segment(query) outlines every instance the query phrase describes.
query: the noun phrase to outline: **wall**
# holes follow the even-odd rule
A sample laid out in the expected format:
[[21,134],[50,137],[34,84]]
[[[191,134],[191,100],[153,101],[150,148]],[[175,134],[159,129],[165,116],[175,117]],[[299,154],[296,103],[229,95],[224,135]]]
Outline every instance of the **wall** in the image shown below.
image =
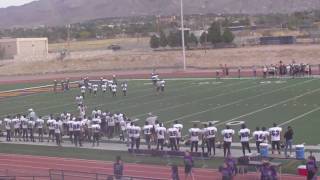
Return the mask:
[[3,59],[13,59],[16,54],[17,54],[17,50],[16,41],[9,40],[7,41],[0,41],[0,49],[3,49],[4,51],[4,55]]

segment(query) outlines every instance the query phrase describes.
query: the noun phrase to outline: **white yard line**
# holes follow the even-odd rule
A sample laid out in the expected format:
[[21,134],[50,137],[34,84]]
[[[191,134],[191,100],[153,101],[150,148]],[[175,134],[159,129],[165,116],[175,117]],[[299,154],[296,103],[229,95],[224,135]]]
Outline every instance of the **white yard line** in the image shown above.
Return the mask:
[[269,106],[262,108],[259,109],[251,112],[249,113],[244,114],[228,120],[220,123],[216,124],[216,126],[219,126],[232,121],[245,117],[252,115],[265,110],[268,109],[269,109],[282,104],[285,103],[286,103],[290,101],[295,100],[304,96],[320,91],[320,88],[316,89],[315,90],[304,93],[298,96],[293,97],[279,102]]
[[312,110],[307,112],[295,117],[280,124],[279,125],[279,126],[283,126],[297,120],[301,119],[303,117],[313,113],[320,110],[320,107],[318,107]]
[[[287,86],[271,91],[264,93],[249,97],[241,99],[238,100],[231,103],[230,103],[216,107],[207,109],[206,110],[193,113],[185,115],[175,119],[168,121],[165,122],[166,124],[172,122],[190,117],[201,114],[212,111],[218,109],[219,109],[233,105],[241,102],[246,100],[253,99],[257,97],[258,97],[280,91],[281,90],[293,87],[310,82],[316,80],[314,79],[310,80],[309,80],[298,83],[291,85]],[[223,123],[225,123],[224,121]]]
[[[196,102],[200,102],[205,100],[214,99],[218,97],[220,97],[226,95],[232,94],[238,92],[239,92],[253,88],[258,87],[263,85],[260,84],[258,85],[252,86],[240,89],[237,89],[237,90],[226,93],[218,94],[214,96],[210,96],[205,98],[201,98],[196,100],[185,103],[179,104],[174,106],[170,106],[152,111],[154,114],[154,112],[158,112],[170,109],[174,109],[175,108],[185,106],[183,105],[191,104]],[[133,117],[135,118],[140,117],[147,114],[148,113],[144,113],[140,114],[132,116]]]

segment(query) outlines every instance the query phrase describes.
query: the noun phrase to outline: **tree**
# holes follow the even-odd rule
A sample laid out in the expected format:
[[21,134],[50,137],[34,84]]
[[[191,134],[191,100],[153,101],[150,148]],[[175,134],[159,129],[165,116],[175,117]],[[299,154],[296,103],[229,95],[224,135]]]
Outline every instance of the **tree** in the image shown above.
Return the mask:
[[221,33],[220,27],[220,23],[216,22],[214,22],[208,30],[208,42],[209,40],[212,44],[216,44],[222,42],[223,40]]
[[235,37],[234,34],[229,30],[231,29],[226,28],[225,27],[224,32],[222,36],[223,38],[223,42],[228,43],[232,43]]
[[170,33],[167,39],[168,43],[169,46],[172,47],[176,47],[181,46],[181,37],[179,35],[181,34],[178,32],[170,32]]
[[200,44],[203,45],[206,43],[207,43],[208,39],[207,41],[208,34],[205,32],[203,32],[200,37]]
[[191,43],[195,44],[196,46],[198,44],[198,40],[196,36],[195,37],[194,33],[191,33],[188,39],[188,42]]
[[154,49],[159,48],[160,44],[160,40],[156,35],[152,35],[150,39],[150,47]]
[[160,31],[160,46],[162,47],[166,47],[168,44],[167,38],[164,32],[162,31]]

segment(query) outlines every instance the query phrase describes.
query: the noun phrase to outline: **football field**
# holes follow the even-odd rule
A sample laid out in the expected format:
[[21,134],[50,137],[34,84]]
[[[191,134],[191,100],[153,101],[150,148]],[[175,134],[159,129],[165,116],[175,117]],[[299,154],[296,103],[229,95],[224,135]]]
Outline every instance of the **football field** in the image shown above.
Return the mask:
[[[320,79],[316,78],[302,78],[298,79],[223,79],[219,80],[215,79],[172,79],[166,80],[166,88],[164,93],[158,96],[149,80],[132,80],[128,81],[128,94],[125,98],[119,91],[117,97],[112,97],[110,93],[104,94],[100,91],[97,96],[92,95],[87,93],[84,102],[88,109],[87,114],[91,114],[92,109],[97,108],[103,110],[108,110],[112,112],[122,112],[132,119],[138,119],[137,122],[142,126],[149,111],[158,116],[159,120],[164,123],[166,127],[170,126],[176,120],[185,125],[184,132],[186,136],[187,129],[191,127],[193,123],[198,123],[200,127],[202,122],[215,121],[219,131],[223,129],[226,123],[236,124],[230,127],[238,131],[240,122],[245,122],[252,131],[258,126],[271,127],[274,122],[285,128],[290,125],[294,130],[294,143],[297,144],[305,143],[309,145],[315,145],[320,144],[317,133],[320,126]],[[0,114],[2,118],[9,114],[13,115],[17,113],[25,113],[29,108],[33,108],[38,115],[58,114],[64,112],[78,113],[75,100],[75,96],[80,94],[80,90],[76,88],[68,92],[61,93],[45,92],[21,95],[14,97],[0,98]],[[19,89],[32,86],[17,84],[16,86],[12,85],[3,85],[0,89],[0,91]],[[233,139],[238,142],[240,140],[236,137]]]

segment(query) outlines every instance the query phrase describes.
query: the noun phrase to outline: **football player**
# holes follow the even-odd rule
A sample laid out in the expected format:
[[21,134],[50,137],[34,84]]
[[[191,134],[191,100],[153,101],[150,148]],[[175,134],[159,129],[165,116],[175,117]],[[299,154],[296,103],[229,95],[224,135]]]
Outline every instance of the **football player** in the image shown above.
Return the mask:
[[221,133],[222,134],[224,143],[223,144],[224,157],[226,157],[227,153],[229,154],[227,155],[231,155],[231,151],[230,151],[233,135],[235,134],[234,130],[230,128],[227,124],[226,129],[222,130]]

